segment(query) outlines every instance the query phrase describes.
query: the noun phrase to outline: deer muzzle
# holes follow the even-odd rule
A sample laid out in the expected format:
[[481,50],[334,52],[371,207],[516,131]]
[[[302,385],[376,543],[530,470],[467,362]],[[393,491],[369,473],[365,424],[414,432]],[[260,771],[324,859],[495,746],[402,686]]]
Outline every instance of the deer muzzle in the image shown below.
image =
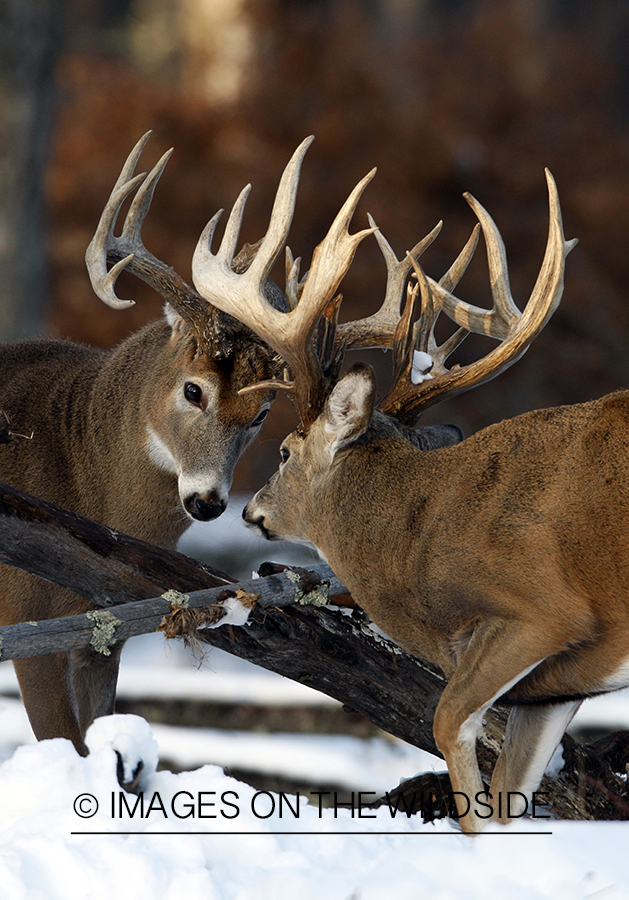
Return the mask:
[[184,502],[184,506],[189,515],[194,519],[201,521],[210,521],[220,516],[226,508],[227,502],[214,491],[211,491],[203,494],[195,493],[185,498]]

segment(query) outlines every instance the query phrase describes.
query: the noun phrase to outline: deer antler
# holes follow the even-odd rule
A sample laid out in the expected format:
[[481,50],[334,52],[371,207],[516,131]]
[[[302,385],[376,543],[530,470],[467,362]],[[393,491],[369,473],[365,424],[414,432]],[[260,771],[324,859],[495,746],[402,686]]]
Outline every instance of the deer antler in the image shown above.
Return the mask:
[[[120,300],[115,293],[115,283],[120,273],[126,269],[153,287],[191,326],[201,347],[219,354],[223,353],[222,328],[215,309],[211,306],[172,269],[147,250],[142,242],[141,229],[149,209],[155,188],[172,152],[167,150],[148,175],[144,173],[134,176],[134,172],[140,156],[151,134],[147,132],[137,143],[127,158],[106,205],[93,238],[86,251],[86,264],[93,288],[98,297],[114,309],[122,309],[135,304],[133,300]],[[139,188],[127,215],[120,236],[114,235],[114,228],[123,203],[135,189]],[[108,271],[108,262],[114,264]]]
[[[309,137],[298,147],[285,169],[278,188],[267,232],[260,244],[255,258],[246,272],[238,274],[233,271],[232,264],[250,185],[242,191],[231,211],[220,246],[216,254],[211,251],[212,240],[222,209],[213,217],[200,237],[192,262],[193,280],[200,294],[210,302],[246,324],[268,343],[289,365],[293,376],[292,380],[265,382],[252,387],[282,389],[294,394],[304,425],[315,419],[326,396],[329,373],[337,368],[324,366],[316,351],[315,336],[321,317],[333,300],[339,285],[350,265],[358,244],[376,229],[372,227],[353,235],[348,234],[349,223],[364,189],[376,171],[369,173],[354,189],[337,215],[326,236],[315,250],[310,271],[303,282],[299,284],[298,271],[299,262],[289,257],[288,292],[290,311],[285,313],[273,308],[265,298],[263,287],[272,266],[286,242],[294,210],[301,166],[305,154],[313,139]],[[328,315],[329,328],[333,328],[333,316]],[[329,338],[323,342],[329,347]]]
[[[382,410],[403,421],[412,422],[424,408],[494,378],[520,358],[557,308],[562,295],[565,258],[578,241],[564,238],[559,200],[555,182],[550,172],[546,170],[549,199],[549,233],[544,259],[535,286],[523,312],[518,309],[511,295],[504,244],[495,223],[481,204],[469,195],[465,196],[478,218],[485,237],[493,303],[492,310],[484,310],[464,302],[451,293],[473,253],[472,238],[449,272],[438,283],[426,277],[417,262],[412,260],[417,283],[409,293],[408,306],[416,304],[418,292],[421,298],[421,318],[412,335],[410,326],[403,328],[404,346],[398,354],[396,379],[393,388],[381,404]],[[499,346],[481,359],[462,367],[445,368],[445,361],[464,336],[471,331],[490,336],[502,341]],[[463,327],[443,345],[437,348],[434,339],[434,325],[441,309]],[[415,352],[428,355],[433,361],[433,368],[413,380],[413,360]]]
[[[262,290],[272,266],[286,242],[295,207],[301,164],[313,137],[309,137],[297,149],[282,174],[267,232],[246,272],[234,272],[233,259],[250,186],[245,187],[233,207],[217,254],[210,247],[222,209],[211,219],[200,238],[193,259],[193,280],[201,296],[250,327],[284,359],[292,373],[292,379],[266,381],[243,390],[283,389],[295,397],[304,427],[315,420],[339,371],[344,349],[363,347],[392,347],[394,352],[394,384],[380,408],[404,422],[413,422],[425,407],[491,379],[517,360],[544,326],[559,303],[563,287],[564,261],[576,241],[565,242],[556,184],[546,169],[550,211],[549,235],[545,256],[534,290],[522,314],[511,297],[504,244],[494,221],[472,196],[465,195],[479,221],[463,250],[438,283],[426,277],[416,260],[440,233],[441,222],[400,261],[369,216],[369,228],[351,236],[348,226],[364,189],[375,173],[374,169],[355,187],[337,215],[326,237],[315,250],[309,273],[299,281],[299,263],[287,249],[286,273],[288,313],[271,307]],[[382,307],[372,317],[336,326],[341,297],[334,296],[350,265],[359,242],[374,232],[387,266],[387,283]],[[452,294],[476,250],[481,229],[485,235],[493,301],[491,311],[467,304]],[[501,341],[500,346],[473,364],[446,369],[445,361],[470,331],[485,334]],[[442,310],[461,327],[439,346],[435,339],[435,323]],[[414,286],[406,283],[412,269],[417,282]],[[417,322],[414,315],[418,302],[422,308]],[[405,290],[407,295],[402,314],[400,308]]]

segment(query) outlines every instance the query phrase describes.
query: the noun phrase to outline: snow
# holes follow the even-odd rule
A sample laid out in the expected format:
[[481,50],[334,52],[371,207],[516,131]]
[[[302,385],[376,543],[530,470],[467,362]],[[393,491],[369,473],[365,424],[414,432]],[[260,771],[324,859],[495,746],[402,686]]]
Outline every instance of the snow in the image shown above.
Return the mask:
[[252,606],[247,606],[239,599],[235,597],[228,597],[219,604],[225,611],[223,616],[219,621],[209,625],[206,627],[213,628],[221,627],[227,625],[244,626],[248,619]]
[[425,381],[433,378],[430,372],[434,365],[434,361],[430,355],[424,351],[414,350],[412,363],[410,380],[413,385],[419,385]]
[[[35,743],[20,701],[0,696],[0,900],[213,900],[381,900],[397,895],[413,900],[535,900],[539,898],[629,900],[629,823],[583,823],[536,819],[516,821],[507,827],[491,826],[478,838],[463,837],[450,820],[428,824],[384,809],[358,811],[358,792],[365,791],[367,801],[421,770],[443,770],[444,762],[402,742],[384,738],[361,739],[340,735],[266,734],[150,725],[137,716],[113,716],[95,721],[87,736],[91,756],[81,759],[69,742],[60,739]],[[138,698],[200,699],[256,705],[337,705],[336,701],[211,648],[201,661],[177,642],[165,642],[160,634],[131,640],[123,653],[119,695]],[[629,698],[625,691],[586,702],[572,724],[629,728]],[[224,773],[222,766],[284,776],[313,786],[309,794],[288,795],[259,791]],[[122,792],[116,779],[117,752],[123,757],[127,778],[143,760],[142,799]],[[316,790],[329,790],[330,783],[355,793],[355,808],[320,808]],[[222,531],[242,554],[236,525],[228,519],[212,532],[193,531],[188,548],[211,533],[214,553]],[[16,683],[9,663],[0,664],[0,692],[14,693]],[[177,774],[156,770],[158,757],[175,761],[187,770]],[[253,543],[248,532],[243,539],[251,553],[270,556]],[[251,562],[243,557],[243,577],[250,577]],[[279,560],[275,544],[271,556]]]
[[[224,774],[213,764],[177,775],[155,771],[154,737],[144,720],[134,716],[117,716],[97,721],[88,734],[91,756],[81,759],[67,741],[59,739],[21,747],[0,768],[0,896],[9,900],[103,900],[113,897],[132,900],[168,900],[176,898],[269,900],[273,898],[383,900],[393,893],[414,898],[557,898],[563,900],[591,897],[619,900],[629,897],[629,865],[625,852],[629,826],[623,823],[568,823],[529,821],[502,828],[494,826],[477,839],[465,838],[445,820],[429,825],[381,810],[324,809],[308,798],[260,792]],[[120,790],[116,780],[116,748],[123,748],[135,759],[147,760],[141,800]]]

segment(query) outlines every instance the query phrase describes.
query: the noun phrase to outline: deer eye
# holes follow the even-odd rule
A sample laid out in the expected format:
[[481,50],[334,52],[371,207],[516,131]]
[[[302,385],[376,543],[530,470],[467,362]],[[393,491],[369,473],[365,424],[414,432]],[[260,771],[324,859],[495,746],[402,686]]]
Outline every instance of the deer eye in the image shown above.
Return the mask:
[[286,462],[290,455],[290,451],[285,447],[281,447],[280,449],[280,453],[281,461],[282,463]]
[[250,427],[256,427],[262,424],[262,423],[266,418],[268,414],[269,410],[267,409],[262,409],[258,414],[252,421],[250,424]]
[[202,401],[203,393],[200,386],[192,382],[187,382],[184,386],[184,397],[191,403],[200,407]]

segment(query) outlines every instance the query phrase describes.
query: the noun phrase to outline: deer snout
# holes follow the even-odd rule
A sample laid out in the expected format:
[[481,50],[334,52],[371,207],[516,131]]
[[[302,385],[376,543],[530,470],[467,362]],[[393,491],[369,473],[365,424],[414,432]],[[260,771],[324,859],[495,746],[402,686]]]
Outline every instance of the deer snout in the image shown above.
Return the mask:
[[275,534],[266,527],[264,514],[259,511],[254,504],[255,496],[243,510],[242,515],[243,520],[246,525],[261,536],[268,540],[278,540],[279,536]]
[[216,518],[223,513],[227,505],[226,501],[215,492],[211,491],[203,494],[196,492],[184,499],[184,506],[189,515],[193,518],[200,521],[208,521]]
[[257,514],[252,505],[253,501],[250,501],[245,507],[242,512],[242,519],[247,526],[255,529],[263,520],[263,515]]

